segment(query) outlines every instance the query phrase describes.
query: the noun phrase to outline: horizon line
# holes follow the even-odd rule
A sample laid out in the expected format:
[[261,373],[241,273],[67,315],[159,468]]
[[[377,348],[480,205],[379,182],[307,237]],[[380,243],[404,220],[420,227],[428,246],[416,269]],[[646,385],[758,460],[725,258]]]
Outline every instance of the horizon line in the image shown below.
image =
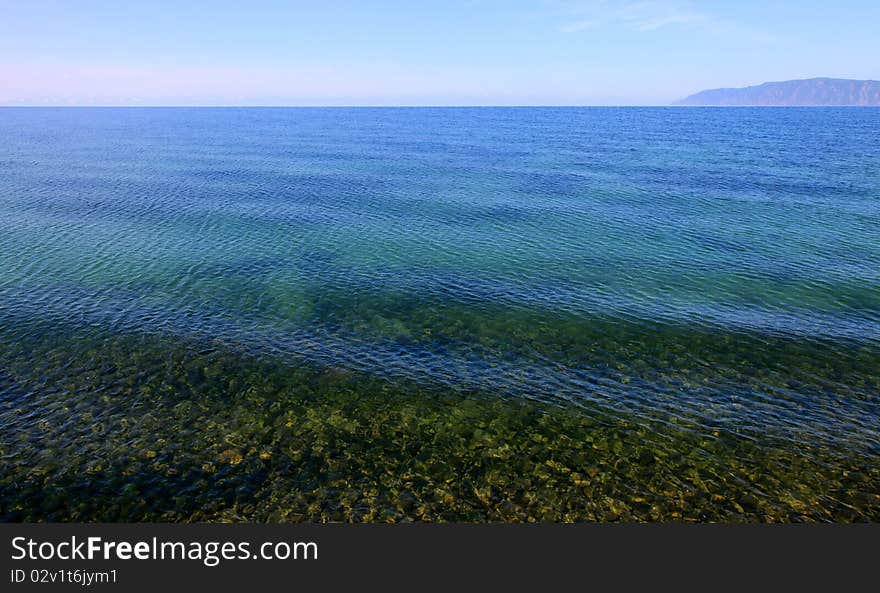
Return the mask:
[[141,104],[135,105],[100,104],[88,105],[39,104],[0,104],[0,109],[171,109],[181,109],[185,108],[200,109],[311,109],[319,108],[326,109],[353,109],[358,108],[381,109],[413,109],[428,108],[432,109],[481,108],[514,108],[518,109],[541,108],[702,108],[840,108],[848,107],[859,108],[880,107],[876,105],[849,104],[845,105],[777,105],[755,104],[733,105],[705,105],[672,103],[672,104],[500,104],[462,104],[448,105],[442,104],[434,105],[428,104],[424,105],[404,104],[395,105],[381,104],[352,104],[276,105],[268,104],[264,105],[202,104],[160,105]]

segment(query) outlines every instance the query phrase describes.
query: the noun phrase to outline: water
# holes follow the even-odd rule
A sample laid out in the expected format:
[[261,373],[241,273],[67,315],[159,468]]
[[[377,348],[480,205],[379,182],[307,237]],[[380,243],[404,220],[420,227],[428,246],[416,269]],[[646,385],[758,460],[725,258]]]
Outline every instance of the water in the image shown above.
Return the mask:
[[727,521],[878,520],[880,515],[880,111],[871,109],[458,108],[451,109],[164,109],[0,109],[0,516],[8,520],[723,520]]

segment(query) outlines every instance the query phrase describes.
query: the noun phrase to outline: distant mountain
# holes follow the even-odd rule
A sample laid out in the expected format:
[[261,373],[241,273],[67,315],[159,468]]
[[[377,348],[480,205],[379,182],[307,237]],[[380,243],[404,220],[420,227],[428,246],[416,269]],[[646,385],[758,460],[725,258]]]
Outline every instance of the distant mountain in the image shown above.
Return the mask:
[[772,82],[745,88],[726,88],[702,91],[675,103],[676,105],[733,106],[880,106],[880,81],[815,78],[815,79]]

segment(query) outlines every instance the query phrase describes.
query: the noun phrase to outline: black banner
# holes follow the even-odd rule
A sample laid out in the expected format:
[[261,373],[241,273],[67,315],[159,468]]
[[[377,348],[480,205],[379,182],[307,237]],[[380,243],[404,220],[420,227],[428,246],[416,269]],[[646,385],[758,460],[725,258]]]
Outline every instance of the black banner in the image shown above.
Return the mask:
[[878,526],[593,525],[284,525],[121,525],[1,524],[3,591],[92,589],[125,591],[190,590],[203,586],[220,591],[237,591],[255,586],[270,586],[285,590],[334,590],[371,584],[393,590],[447,587],[457,590],[547,589],[576,586],[580,589],[661,585],[710,587],[735,584],[743,587],[776,584],[788,589],[801,584],[839,590],[873,583]]

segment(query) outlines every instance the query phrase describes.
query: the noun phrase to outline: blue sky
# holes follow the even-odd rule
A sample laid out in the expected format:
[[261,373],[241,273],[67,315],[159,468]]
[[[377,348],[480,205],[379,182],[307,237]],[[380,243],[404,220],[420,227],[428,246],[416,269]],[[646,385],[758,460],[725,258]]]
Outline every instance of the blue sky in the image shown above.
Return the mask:
[[376,0],[270,1],[0,0],[0,104],[305,105],[664,104],[702,89],[808,77],[880,78],[880,4],[877,0],[801,1],[745,0]]

